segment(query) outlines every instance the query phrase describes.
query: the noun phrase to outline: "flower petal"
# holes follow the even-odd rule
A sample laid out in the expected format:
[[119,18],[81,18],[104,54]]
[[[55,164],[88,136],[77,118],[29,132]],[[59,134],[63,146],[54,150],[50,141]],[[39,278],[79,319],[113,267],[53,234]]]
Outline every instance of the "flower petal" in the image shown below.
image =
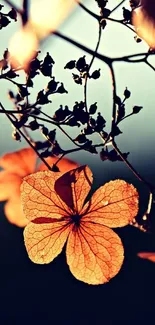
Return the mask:
[[[35,263],[40,264],[46,264],[51,262],[62,250],[72,226],[70,225],[69,225],[67,221],[53,221],[53,219],[50,223],[48,218],[48,223],[43,223],[37,224],[30,222],[26,227],[24,231],[24,237],[26,249],[30,259]],[[43,218],[45,222],[47,221]]]
[[[57,165],[60,171],[61,172],[65,173],[66,172],[76,168],[80,165],[79,164],[69,159],[64,158],[59,161]],[[59,157],[49,157],[45,159],[47,163],[51,166],[57,162],[58,158]],[[43,163],[42,162],[38,168],[38,171],[48,170],[46,165]]]
[[87,222],[83,223],[82,222],[79,228],[74,228],[69,235],[68,239],[66,252],[67,258],[67,262],[72,273],[78,280],[85,282],[89,284],[102,284],[109,281],[113,277],[118,273],[120,269],[123,262],[124,256],[124,252],[122,243],[120,239],[114,231],[104,226],[91,223]]
[[25,216],[31,221],[31,220],[42,217],[47,218],[53,218],[53,216],[60,219],[64,214],[65,216],[69,215],[71,211],[68,207],[61,199],[54,190],[54,186],[56,179],[62,175],[62,173],[56,173],[49,171],[41,171],[43,172],[38,172],[25,177],[21,186],[21,199]]
[[11,199],[5,204],[4,208],[4,212],[7,218],[10,223],[14,224],[19,227],[24,227],[28,224],[28,220],[24,215],[21,204],[20,197],[19,195],[19,198]]
[[35,166],[37,157],[35,151],[30,148],[24,148],[24,149],[14,152],[6,154],[0,158],[0,166],[8,171],[16,174],[20,176],[21,177],[23,177],[35,171]]
[[141,252],[137,254],[138,256],[139,257],[143,259],[145,259],[149,260],[153,262],[155,262],[155,253],[153,252]]
[[[10,173],[5,171],[1,171],[0,174],[0,201],[4,201],[10,198],[11,197],[15,197],[15,193],[18,189],[20,194],[20,190],[21,181],[22,181],[20,177],[18,175]],[[18,195],[19,197],[19,194]]]
[[93,195],[89,203],[84,208],[82,212],[86,214],[82,218],[83,221],[92,221],[99,224],[102,224],[109,227],[121,227],[129,224],[132,220],[137,214],[138,210],[138,193],[136,189],[135,189],[133,185],[129,184],[122,180],[114,180],[116,181],[111,181],[107,183],[103,186],[98,189]]
[[85,200],[90,190],[92,183],[92,173],[88,166],[81,166],[64,174],[56,181],[55,185],[55,189],[56,191],[59,195],[62,200],[74,211],[78,213],[79,213],[83,206]]

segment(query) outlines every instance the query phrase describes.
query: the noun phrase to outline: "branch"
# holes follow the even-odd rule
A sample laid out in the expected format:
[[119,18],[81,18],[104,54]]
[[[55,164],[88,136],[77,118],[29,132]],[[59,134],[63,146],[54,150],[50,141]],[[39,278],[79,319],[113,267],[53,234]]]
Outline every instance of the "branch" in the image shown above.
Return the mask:
[[28,12],[29,4],[29,0],[23,0],[23,8],[21,18],[22,18],[22,22],[23,26],[26,24],[29,18]]
[[109,65],[113,62],[113,59],[103,55],[97,52],[95,54],[94,51],[87,47],[66,36],[62,34],[59,32],[53,32],[52,34],[59,37],[60,38],[68,42],[84,51],[93,56],[104,62]]

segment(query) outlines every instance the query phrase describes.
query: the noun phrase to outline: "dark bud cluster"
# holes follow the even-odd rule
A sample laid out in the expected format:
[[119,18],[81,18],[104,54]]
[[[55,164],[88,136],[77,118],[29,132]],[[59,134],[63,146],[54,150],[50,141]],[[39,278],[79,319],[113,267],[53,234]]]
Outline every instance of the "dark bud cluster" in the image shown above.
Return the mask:
[[45,76],[52,77],[52,70],[54,63],[55,63],[53,59],[50,55],[48,51],[47,53],[42,64],[41,63],[40,69],[41,73]]
[[131,23],[132,13],[133,12],[129,10],[124,7],[121,9],[123,9],[123,13],[124,23],[132,24]]
[[13,7],[6,15],[6,13],[2,13],[1,9],[2,10],[4,6],[0,4],[0,25],[0,29],[7,27],[10,23],[11,22],[10,19],[16,21],[17,21],[17,13]]
[[118,135],[122,133],[118,127],[119,122],[123,120],[125,118],[130,116],[134,114],[138,114],[141,110],[144,107],[135,105],[132,110],[132,112],[126,115],[125,108],[125,101],[130,98],[131,94],[131,93],[126,87],[124,91],[124,98],[122,101],[120,97],[116,95],[115,99],[115,103],[117,106],[116,124],[115,125],[113,129],[113,134],[111,135],[115,136]]
[[74,118],[77,122],[81,122],[83,124],[88,123],[89,119],[89,113],[85,111],[85,105],[83,101],[79,102],[80,103],[76,102],[75,101],[75,105],[73,107],[73,111],[72,113]]
[[[47,127],[43,126],[41,129],[41,132],[47,140],[48,141],[44,143],[44,147],[47,149],[41,153],[41,156],[45,158],[49,157],[50,156],[58,156],[63,153],[63,151],[58,143],[56,139],[56,129],[51,130],[49,131]],[[44,148],[39,148],[42,149]]]
[[95,70],[90,76],[90,78],[97,79],[100,77],[100,70],[102,69],[97,69],[99,70]]
[[110,14],[111,12],[112,11],[107,8],[105,8],[108,3],[108,0],[94,0],[97,2],[98,6],[101,10],[100,11],[101,16],[104,18],[107,18]]
[[84,143],[86,143],[88,140],[85,135],[85,134],[82,133],[80,134],[73,140],[76,141],[81,144]]
[[16,21],[17,21],[17,13],[14,8],[12,8],[7,15],[12,19]]
[[56,110],[54,115],[53,118],[56,122],[60,122],[64,121],[67,117],[71,115],[73,113],[69,110],[68,106],[65,106],[63,110],[63,106],[61,104],[60,107],[58,110]]
[[38,128],[39,130],[39,125],[37,121],[35,120],[34,120],[30,122],[29,125],[30,129],[33,131],[37,130]]
[[140,39],[136,34],[134,37],[134,39],[137,43],[141,43],[142,41],[141,37]]
[[127,99],[131,96],[131,92],[127,89],[127,86],[124,92],[124,96],[126,100]]
[[16,130],[15,129],[12,133],[12,138],[17,141],[21,141],[21,137],[19,132]]
[[38,92],[37,99],[37,104],[43,105],[47,104],[52,102],[48,99],[48,94],[43,90],[42,90]]
[[76,64],[76,60],[72,60],[70,61],[65,65],[64,69],[69,69],[70,70],[74,69]]
[[73,70],[74,68],[76,71],[76,73],[72,73],[72,77],[75,83],[81,85],[82,85],[82,80],[87,76],[88,78],[97,79],[100,77],[100,69],[96,70],[90,75],[89,72],[89,66],[86,62],[85,55],[81,57],[76,61],[77,60],[72,60],[67,63],[64,68],[65,69]]
[[88,67],[88,64],[86,63],[85,54],[82,58],[81,56],[76,62],[76,60],[72,60],[67,63],[64,68],[65,69],[70,69],[68,70],[76,69],[77,71],[77,73],[72,73],[72,76],[75,83],[82,85],[82,80],[87,74],[89,65]]
[[[100,153],[100,157],[102,161],[108,160],[112,162],[120,161],[124,161],[123,160],[117,153],[114,149],[110,151],[109,152],[107,146],[106,149],[102,149]],[[129,152],[125,153],[123,153],[122,156],[126,159],[127,159]]]
[[134,106],[133,109],[133,114],[138,114],[141,110],[143,107],[141,106]]

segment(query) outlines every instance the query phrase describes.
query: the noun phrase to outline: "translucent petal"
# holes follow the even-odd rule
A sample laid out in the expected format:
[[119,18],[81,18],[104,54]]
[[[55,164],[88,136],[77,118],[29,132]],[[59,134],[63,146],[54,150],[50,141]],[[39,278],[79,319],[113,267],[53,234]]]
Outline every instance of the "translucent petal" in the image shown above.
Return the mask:
[[129,224],[132,220],[137,214],[138,210],[138,193],[136,189],[135,189],[133,185],[129,184],[122,180],[114,180],[116,181],[111,181],[107,183],[103,186],[98,189],[93,195],[89,203],[86,204],[81,213],[86,214],[82,218],[83,221],[90,221],[110,227],[114,228],[115,227],[121,227]]
[[74,228],[69,235],[68,239],[66,252],[67,260],[70,270],[75,277],[79,280],[93,285],[100,284],[107,282],[118,273],[120,269],[123,262],[124,256],[124,252],[122,243],[120,239],[114,231],[104,226],[95,224],[88,222],[82,223],[79,228],[74,227]]
[[26,249],[30,259],[35,263],[40,264],[46,264],[51,262],[57,255],[61,253],[63,247],[67,239],[69,233],[71,229],[71,225],[68,224],[67,221],[58,221],[48,220],[48,222],[44,219],[42,223],[37,224],[30,222],[26,227],[24,231],[24,237]]
[[59,219],[63,216],[70,215],[71,211],[65,203],[61,199],[54,189],[55,181],[63,174],[47,171],[41,171],[30,175],[24,178],[23,182],[21,186],[21,198],[23,209],[25,215],[30,221],[41,217],[48,218],[52,218],[54,217]]
[[66,173],[59,178],[56,182],[55,185],[55,189],[57,193],[58,193],[60,197],[74,212],[79,213],[80,213],[81,210],[83,206],[85,200],[90,190],[92,183],[92,173],[88,166],[80,166],[82,167],[78,167],[78,168]]

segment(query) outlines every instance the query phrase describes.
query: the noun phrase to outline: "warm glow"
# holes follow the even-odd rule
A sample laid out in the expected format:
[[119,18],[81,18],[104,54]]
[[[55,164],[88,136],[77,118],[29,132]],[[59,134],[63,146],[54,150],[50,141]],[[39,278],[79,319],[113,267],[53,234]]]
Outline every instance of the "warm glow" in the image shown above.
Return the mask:
[[141,6],[133,11],[133,16],[132,20],[137,32],[138,36],[142,38],[149,46],[151,49],[155,49],[155,14],[154,12],[154,17],[151,15],[150,15],[148,11]]
[[70,12],[75,4],[75,0],[57,0],[53,1],[49,0],[40,0],[38,3],[38,0],[34,0],[32,3],[30,14],[30,20],[34,27],[36,31],[36,33],[39,39],[41,39],[45,37],[51,32],[57,29],[57,28],[63,21]]
[[33,58],[34,52],[38,47],[38,40],[36,35],[35,32],[30,24],[27,24],[27,25],[13,36],[10,43],[9,50],[9,51],[11,55],[11,64],[15,69],[18,65],[18,63],[22,66],[27,67],[31,59]]
[[53,1],[49,0],[33,0],[30,10],[30,15],[28,23],[18,32],[12,37],[9,48],[10,53],[13,58],[10,62],[15,69],[19,64],[26,68],[28,67],[30,60],[32,60],[34,53],[38,48],[40,41],[46,37],[51,33],[57,29],[57,28],[64,20],[73,8],[75,4],[75,0],[57,0]]

